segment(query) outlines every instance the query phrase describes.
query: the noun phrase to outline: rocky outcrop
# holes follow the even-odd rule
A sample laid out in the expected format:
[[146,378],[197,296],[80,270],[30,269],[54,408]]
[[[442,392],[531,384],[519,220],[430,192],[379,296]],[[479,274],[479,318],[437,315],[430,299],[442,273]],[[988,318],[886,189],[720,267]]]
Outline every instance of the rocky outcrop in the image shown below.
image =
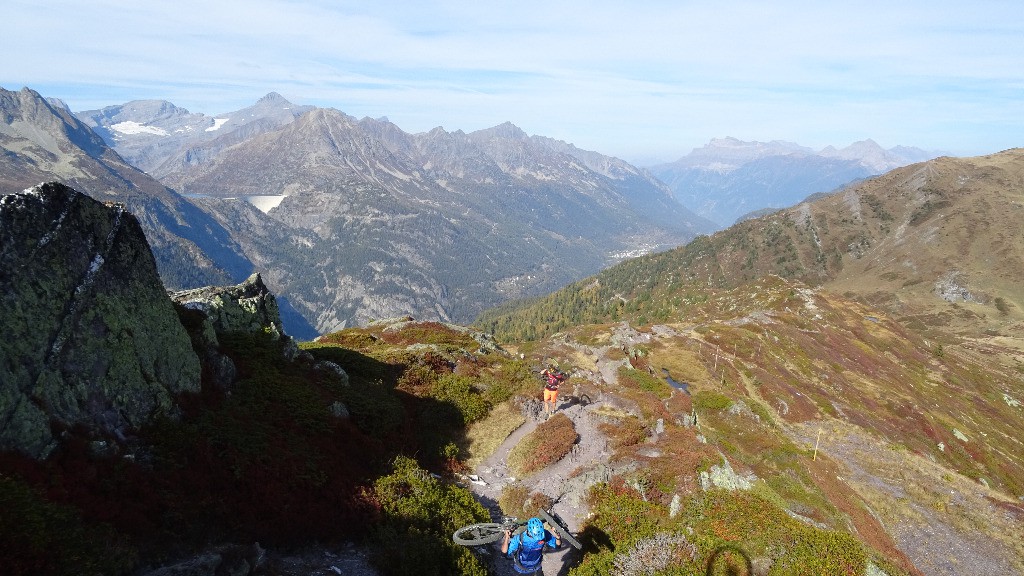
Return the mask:
[[211,328],[217,332],[251,332],[264,331],[274,334],[281,334],[281,322],[279,308],[275,297],[265,285],[259,273],[254,273],[243,282],[235,286],[219,287],[206,287],[172,293],[172,300],[187,309],[199,310],[205,314],[209,321]]
[[[265,285],[259,273],[255,273],[239,285],[218,287],[212,286],[170,293],[172,299],[183,311],[182,315],[193,339],[193,346],[199,355],[209,382],[218,389],[227,390],[235,379],[237,372],[232,360],[219,352],[218,334],[232,332],[266,332],[276,339],[282,337],[286,338],[285,355],[291,361],[299,355],[297,344],[283,333],[279,309],[275,297]],[[196,320],[189,321],[190,316]]]
[[122,437],[157,413],[174,413],[174,394],[199,391],[200,362],[157,273],[156,262],[137,219],[120,204],[104,204],[59,183],[48,183],[0,198],[0,334],[0,448],[44,458],[56,444],[53,430],[82,425],[89,433]]

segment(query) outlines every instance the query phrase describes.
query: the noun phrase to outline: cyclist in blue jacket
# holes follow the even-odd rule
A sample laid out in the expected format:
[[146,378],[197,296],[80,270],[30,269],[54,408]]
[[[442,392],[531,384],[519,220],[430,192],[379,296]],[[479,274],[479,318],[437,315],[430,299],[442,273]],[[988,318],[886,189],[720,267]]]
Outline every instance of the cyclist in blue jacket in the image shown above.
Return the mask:
[[545,529],[541,520],[535,517],[530,519],[527,523],[526,530],[513,536],[511,530],[506,530],[501,549],[502,553],[508,555],[513,558],[513,567],[517,573],[522,574],[542,575],[542,555],[545,545],[556,550],[560,545],[560,537]]

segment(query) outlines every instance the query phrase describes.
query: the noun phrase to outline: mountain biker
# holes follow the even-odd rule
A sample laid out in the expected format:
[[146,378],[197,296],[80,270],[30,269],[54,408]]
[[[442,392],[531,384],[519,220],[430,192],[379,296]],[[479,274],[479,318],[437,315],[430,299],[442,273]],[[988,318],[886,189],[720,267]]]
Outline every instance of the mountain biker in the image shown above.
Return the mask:
[[557,411],[557,400],[559,387],[561,383],[567,379],[567,375],[552,365],[550,365],[542,371],[541,374],[545,381],[544,388],[544,409],[546,417],[550,417],[550,415]]
[[513,567],[518,574],[525,574],[542,575],[542,554],[545,546],[556,549],[560,546],[560,536],[545,529],[542,522],[539,518],[533,517],[527,523],[526,530],[513,536],[511,530],[506,530],[501,548],[501,552],[513,558]]

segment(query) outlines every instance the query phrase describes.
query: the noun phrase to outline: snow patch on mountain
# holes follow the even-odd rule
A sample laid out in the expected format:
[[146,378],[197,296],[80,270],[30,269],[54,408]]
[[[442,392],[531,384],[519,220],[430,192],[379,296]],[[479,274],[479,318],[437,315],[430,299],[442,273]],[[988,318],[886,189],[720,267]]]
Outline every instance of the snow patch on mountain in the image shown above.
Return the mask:
[[223,126],[230,118],[213,118],[214,124],[204,130],[207,132],[212,132],[217,130]]
[[121,134],[129,135],[142,134],[151,134],[161,136],[166,136],[170,134],[162,128],[142,124],[135,121],[125,121],[110,125],[110,129]]

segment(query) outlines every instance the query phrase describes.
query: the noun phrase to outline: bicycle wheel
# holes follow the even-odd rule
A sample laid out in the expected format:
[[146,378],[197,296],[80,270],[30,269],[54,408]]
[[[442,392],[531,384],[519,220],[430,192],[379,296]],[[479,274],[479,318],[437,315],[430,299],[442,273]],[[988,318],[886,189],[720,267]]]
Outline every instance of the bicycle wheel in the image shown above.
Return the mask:
[[502,538],[505,533],[501,524],[493,523],[478,523],[461,527],[454,532],[453,537],[453,541],[458,544],[467,546],[474,545],[480,545],[494,542]]
[[577,549],[582,549],[582,545],[568,530],[560,521],[555,519],[551,514],[543,510],[539,510],[538,515],[541,519],[545,520],[548,525],[559,534],[561,538],[568,542]]

